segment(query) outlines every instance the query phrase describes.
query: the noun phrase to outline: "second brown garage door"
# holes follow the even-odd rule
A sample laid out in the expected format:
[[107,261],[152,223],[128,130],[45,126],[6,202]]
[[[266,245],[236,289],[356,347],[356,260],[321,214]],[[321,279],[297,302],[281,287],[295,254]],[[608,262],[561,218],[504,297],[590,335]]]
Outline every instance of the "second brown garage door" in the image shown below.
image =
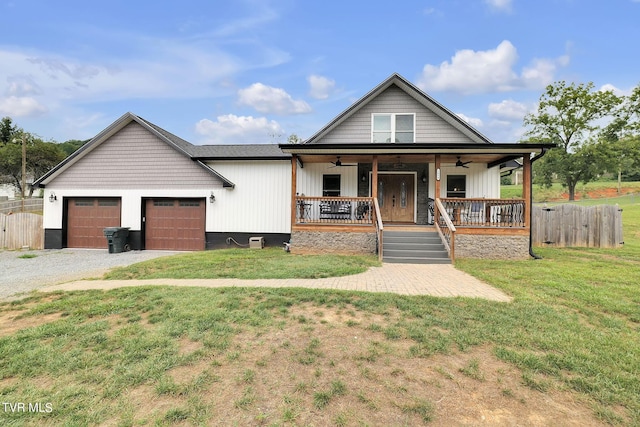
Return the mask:
[[205,250],[205,199],[147,199],[145,205],[145,249],[174,250]]

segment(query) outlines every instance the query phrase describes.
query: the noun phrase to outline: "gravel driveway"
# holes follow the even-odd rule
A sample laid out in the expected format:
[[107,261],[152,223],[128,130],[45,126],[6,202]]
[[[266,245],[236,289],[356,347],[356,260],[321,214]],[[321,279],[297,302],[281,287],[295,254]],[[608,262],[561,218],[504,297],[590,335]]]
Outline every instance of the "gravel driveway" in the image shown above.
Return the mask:
[[16,251],[0,251],[0,299],[34,290],[46,285],[51,285],[81,279],[101,277],[105,272],[114,267],[128,265],[142,261],[159,257],[172,255],[178,252],[145,250],[110,254],[106,249],[57,249],[55,250]]

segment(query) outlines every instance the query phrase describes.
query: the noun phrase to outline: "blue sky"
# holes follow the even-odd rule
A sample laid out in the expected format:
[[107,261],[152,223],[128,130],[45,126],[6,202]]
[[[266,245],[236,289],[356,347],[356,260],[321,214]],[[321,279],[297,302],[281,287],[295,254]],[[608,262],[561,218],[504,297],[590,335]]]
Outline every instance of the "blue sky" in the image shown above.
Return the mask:
[[260,0],[155,2],[112,0],[108,2],[32,0],[0,0],[0,116],[9,116],[19,126],[47,140],[90,139],[128,110],[196,144],[283,143],[292,132],[306,139],[350,105],[396,71],[496,142],[516,142],[522,134],[522,116],[533,110],[546,85],[559,80],[580,83],[594,82],[595,86],[627,95],[640,81],[640,0],[506,0],[340,1]]

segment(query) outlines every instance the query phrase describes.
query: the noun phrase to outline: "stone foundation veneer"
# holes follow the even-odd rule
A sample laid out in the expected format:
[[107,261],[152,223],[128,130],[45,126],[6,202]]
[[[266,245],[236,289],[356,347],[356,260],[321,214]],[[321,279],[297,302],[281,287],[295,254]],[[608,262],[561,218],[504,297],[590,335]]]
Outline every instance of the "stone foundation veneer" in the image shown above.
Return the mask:
[[291,236],[291,253],[323,253],[376,254],[376,233],[350,232],[329,232],[307,231],[292,231]]
[[456,259],[468,258],[483,259],[527,259],[530,257],[529,252],[529,236],[481,235],[460,234],[456,233],[455,240],[455,255]]

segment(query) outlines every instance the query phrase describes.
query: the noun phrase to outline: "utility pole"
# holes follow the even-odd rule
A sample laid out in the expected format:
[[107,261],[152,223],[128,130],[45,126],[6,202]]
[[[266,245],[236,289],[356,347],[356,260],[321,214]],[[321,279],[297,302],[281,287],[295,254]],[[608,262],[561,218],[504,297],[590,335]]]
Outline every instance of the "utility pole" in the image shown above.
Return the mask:
[[21,191],[22,197],[21,206],[21,210],[24,214],[25,210],[25,197],[26,175],[26,136],[23,131],[22,138],[22,162]]

